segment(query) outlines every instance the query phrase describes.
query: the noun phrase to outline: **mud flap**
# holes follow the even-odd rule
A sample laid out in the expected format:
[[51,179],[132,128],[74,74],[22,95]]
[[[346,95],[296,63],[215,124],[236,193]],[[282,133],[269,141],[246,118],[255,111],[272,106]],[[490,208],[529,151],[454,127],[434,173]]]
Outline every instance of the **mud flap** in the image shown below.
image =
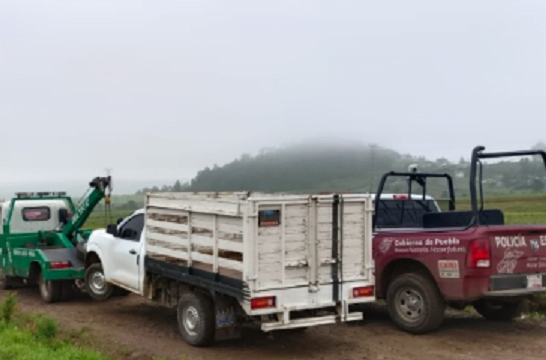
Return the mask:
[[237,310],[239,305],[234,299],[225,296],[217,295],[214,297],[215,313],[215,340],[218,341],[236,339],[241,337],[241,324],[238,318],[238,314]]

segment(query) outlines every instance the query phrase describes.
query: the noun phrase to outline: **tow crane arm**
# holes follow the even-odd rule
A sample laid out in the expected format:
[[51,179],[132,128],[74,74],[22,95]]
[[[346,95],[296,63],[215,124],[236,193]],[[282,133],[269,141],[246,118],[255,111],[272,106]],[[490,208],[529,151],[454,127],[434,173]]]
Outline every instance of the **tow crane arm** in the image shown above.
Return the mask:
[[104,197],[107,207],[111,201],[112,181],[111,176],[105,177],[95,177],[89,184],[91,192],[86,193],[86,195],[75,207],[74,213],[72,217],[68,219],[62,229],[62,232],[67,238],[72,239],[77,232],[84,224],[95,208]]

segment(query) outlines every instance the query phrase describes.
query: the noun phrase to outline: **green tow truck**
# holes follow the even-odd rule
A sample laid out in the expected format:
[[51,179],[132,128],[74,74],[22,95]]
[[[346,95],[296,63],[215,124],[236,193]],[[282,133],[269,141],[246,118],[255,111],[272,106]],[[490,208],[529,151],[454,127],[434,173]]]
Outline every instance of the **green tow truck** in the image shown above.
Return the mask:
[[89,184],[90,188],[77,204],[63,192],[17,193],[15,198],[2,204],[1,213],[2,226],[0,230],[0,268],[2,275],[2,289],[11,289],[21,286],[38,286],[42,300],[47,303],[57,302],[66,297],[75,290],[82,290],[85,269],[83,258],[79,256],[81,245],[92,231],[81,228],[103,198],[108,209],[111,199],[112,181],[110,176],[94,178]]

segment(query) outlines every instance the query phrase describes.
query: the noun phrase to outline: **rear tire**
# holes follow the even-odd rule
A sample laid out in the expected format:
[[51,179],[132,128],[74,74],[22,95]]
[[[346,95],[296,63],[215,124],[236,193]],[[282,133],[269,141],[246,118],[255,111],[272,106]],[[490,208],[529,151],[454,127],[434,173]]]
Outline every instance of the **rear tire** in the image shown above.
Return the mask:
[[38,281],[39,289],[42,300],[46,303],[53,303],[57,302],[61,299],[63,283],[60,281],[56,281],[44,280],[42,273],[40,273]]
[[75,287],[74,281],[68,280],[66,280],[62,282],[62,299],[63,301],[70,300],[76,297],[77,293],[78,293]]
[[94,263],[87,268],[84,279],[85,281],[85,289],[88,294],[95,300],[100,301],[104,301],[110,298],[113,294],[114,290],[114,286],[110,284],[106,281],[102,265],[101,263]]
[[392,281],[388,287],[387,294],[387,306],[388,312],[392,320],[398,327],[407,332],[413,334],[423,334],[436,330],[444,320],[445,303],[441,295],[434,282],[429,277],[419,273],[407,273],[398,276]]
[[12,277],[2,274],[2,290],[9,290],[13,289]]
[[473,304],[476,311],[483,317],[488,320],[493,321],[510,321],[522,315],[524,301],[520,300],[515,302],[507,302],[491,300],[480,299]]
[[182,295],[179,300],[177,308],[177,318],[179,330],[184,340],[189,344],[196,347],[203,347],[211,345],[215,339],[215,311],[212,299],[201,293],[190,292]]

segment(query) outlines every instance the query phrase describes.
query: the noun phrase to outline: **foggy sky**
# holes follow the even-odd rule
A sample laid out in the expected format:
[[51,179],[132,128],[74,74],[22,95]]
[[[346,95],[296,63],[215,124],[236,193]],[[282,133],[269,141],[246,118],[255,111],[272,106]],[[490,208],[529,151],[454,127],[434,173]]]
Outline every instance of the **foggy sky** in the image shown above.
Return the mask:
[[0,2],[0,165],[0,183],[28,179],[86,179],[104,173],[105,166],[113,168],[113,174],[120,179],[191,178],[201,167],[228,162],[241,154],[310,137],[327,136],[375,142],[402,152],[435,158],[468,156],[475,145],[484,145],[490,150],[526,149],[546,136],[546,2],[542,1],[483,1],[469,0],[447,1],[267,1],[73,1],[4,1]]

